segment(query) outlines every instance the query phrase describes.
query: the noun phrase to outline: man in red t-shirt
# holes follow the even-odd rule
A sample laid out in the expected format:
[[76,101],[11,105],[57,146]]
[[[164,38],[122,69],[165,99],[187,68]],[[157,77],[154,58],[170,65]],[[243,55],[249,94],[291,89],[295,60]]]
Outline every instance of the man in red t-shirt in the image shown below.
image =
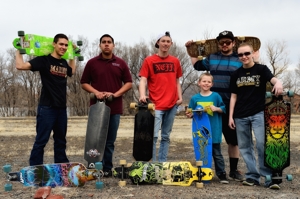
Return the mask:
[[148,85],[149,95],[150,100],[155,104],[155,125],[154,130],[153,153],[153,161],[156,161],[156,145],[159,130],[161,129],[161,141],[158,156],[158,161],[163,162],[167,161],[167,158],[170,140],[170,136],[177,108],[182,102],[182,92],[179,79],[182,75],[182,71],[180,61],[176,57],[169,55],[169,50],[172,44],[172,40],[169,31],[159,35],[156,42],[155,47],[158,48],[158,53],[148,57],[143,62],[139,75],[141,77],[140,81],[139,90],[140,95],[139,102],[146,102],[148,97],[146,95],[146,85]]
[[[100,55],[93,58],[88,61],[83,72],[81,80],[82,88],[90,93],[94,93],[98,99],[105,99],[111,96],[114,98],[111,102],[106,101],[106,105],[110,107],[111,111],[110,115],[109,126],[106,144],[102,163],[103,163],[104,178],[105,177],[113,176],[111,170],[113,166],[112,161],[114,149],[114,143],[116,139],[120,120],[120,116],[123,112],[122,101],[122,95],[132,88],[132,78],[130,73],[129,68],[125,61],[118,57],[113,54],[114,44],[114,39],[110,35],[106,34],[100,38],[100,42],[99,46],[101,50]],[[91,105],[95,103],[95,100],[91,100],[90,103]]]

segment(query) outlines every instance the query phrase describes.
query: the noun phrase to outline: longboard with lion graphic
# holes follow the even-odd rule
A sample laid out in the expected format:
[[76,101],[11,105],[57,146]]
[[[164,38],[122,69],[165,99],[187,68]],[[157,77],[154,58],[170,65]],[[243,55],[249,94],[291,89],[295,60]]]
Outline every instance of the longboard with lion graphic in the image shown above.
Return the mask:
[[[283,178],[282,175],[284,169],[290,165],[290,130],[291,108],[291,104],[283,99],[283,95],[286,95],[289,97],[293,97],[293,92],[288,91],[288,92],[282,94],[282,95],[276,96],[269,92],[266,93],[266,97],[272,100],[266,104],[264,112],[265,118],[265,142],[264,163],[266,167],[272,169],[272,176],[266,176],[266,181],[272,181],[277,184],[281,183]],[[286,175],[286,180],[291,181],[292,179],[292,175]]]

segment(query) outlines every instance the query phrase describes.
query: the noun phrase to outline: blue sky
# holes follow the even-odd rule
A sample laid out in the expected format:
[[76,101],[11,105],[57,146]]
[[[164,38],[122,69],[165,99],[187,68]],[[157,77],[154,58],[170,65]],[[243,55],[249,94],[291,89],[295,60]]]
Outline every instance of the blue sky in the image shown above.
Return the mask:
[[231,0],[211,0],[207,1],[195,0],[112,0],[108,1],[98,0],[89,0],[85,1],[79,0],[54,0],[50,1],[32,0],[28,1],[20,0],[11,0],[1,2],[0,22],[1,31],[0,44],[0,52],[5,52],[7,49],[12,47],[12,41],[17,35],[17,30],[23,30],[27,33],[49,36],[53,36],[57,33],[61,32],[72,36],[76,39],[80,35],[88,38],[91,43],[104,34],[109,33],[118,41],[131,45],[137,43],[142,40],[149,41],[161,32],[170,31],[173,40],[182,45],[188,40],[203,39],[205,31],[209,33],[212,37],[216,37],[218,33],[224,30],[231,30],[237,36],[256,36],[260,38],[262,43],[262,57],[264,57],[264,49],[266,42],[275,40],[287,42],[289,56],[292,66],[300,62],[300,28],[299,24],[300,14],[300,0],[253,0],[249,1]]

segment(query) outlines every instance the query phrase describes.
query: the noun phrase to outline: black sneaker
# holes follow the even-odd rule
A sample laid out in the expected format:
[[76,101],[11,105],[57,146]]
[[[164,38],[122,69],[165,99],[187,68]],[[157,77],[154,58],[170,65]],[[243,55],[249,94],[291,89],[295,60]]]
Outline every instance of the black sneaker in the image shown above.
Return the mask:
[[231,172],[229,174],[229,179],[234,180],[239,182],[243,182],[241,181],[245,180],[243,176],[240,171],[236,170],[237,171]]
[[246,186],[260,186],[259,182],[253,179],[249,178],[248,177],[245,181],[244,180],[242,184]]
[[112,170],[105,170],[107,171],[103,171],[103,177],[112,177],[113,175],[112,174]]
[[228,184],[229,182],[226,176],[226,173],[224,173],[218,176],[218,177],[220,181],[220,183],[224,184]]

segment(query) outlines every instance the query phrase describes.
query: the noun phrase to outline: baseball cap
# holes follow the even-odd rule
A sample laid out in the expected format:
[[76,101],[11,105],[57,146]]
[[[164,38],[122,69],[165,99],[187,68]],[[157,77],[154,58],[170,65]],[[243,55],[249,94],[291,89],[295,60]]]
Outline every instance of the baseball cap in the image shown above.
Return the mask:
[[162,33],[157,36],[157,39],[155,45],[156,48],[160,48],[159,47],[157,43],[163,36],[167,36],[171,38],[170,33],[169,31],[164,32],[166,33]]
[[215,39],[219,40],[223,38],[231,38],[229,39],[234,40],[234,36],[232,32],[230,31],[225,30],[225,31],[220,32],[218,37]]

